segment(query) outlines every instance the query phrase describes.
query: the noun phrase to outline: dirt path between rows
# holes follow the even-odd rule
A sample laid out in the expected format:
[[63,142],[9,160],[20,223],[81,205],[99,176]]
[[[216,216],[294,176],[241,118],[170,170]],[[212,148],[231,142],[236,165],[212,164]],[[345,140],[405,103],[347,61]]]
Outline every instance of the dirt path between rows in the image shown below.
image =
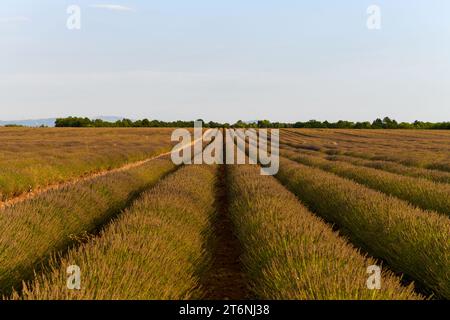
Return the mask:
[[[174,151],[178,151],[182,149],[181,147],[140,161],[128,163],[120,167],[108,170],[105,170],[86,175],[86,176],[79,177],[66,181],[48,185],[44,187],[39,187],[34,190],[20,195],[12,198],[5,201],[0,201],[0,209],[1,209],[15,205],[26,200],[32,199],[41,194],[53,190],[57,190],[69,186],[82,182],[91,180],[95,178],[107,175],[113,173],[124,171],[141,166],[153,160],[165,157],[170,155]],[[193,141],[190,145],[191,147],[201,139]]]
[[219,165],[218,172],[216,190],[216,205],[217,213],[211,222],[211,226],[212,230],[210,239],[207,240],[207,248],[212,258],[212,262],[210,267],[200,280],[202,288],[205,292],[205,299],[212,300],[241,300],[250,299],[250,292],[247,287],[247,283],[240,258],[241,254],[241,246],[233,231],[234,227],[229,212],[229,204],[227,178],[227,165]]

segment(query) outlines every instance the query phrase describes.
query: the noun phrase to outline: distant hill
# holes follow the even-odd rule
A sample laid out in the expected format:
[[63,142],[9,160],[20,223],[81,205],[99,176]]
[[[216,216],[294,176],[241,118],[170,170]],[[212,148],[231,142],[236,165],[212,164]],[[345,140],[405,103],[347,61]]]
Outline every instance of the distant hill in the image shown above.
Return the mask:
[[55,123],[56,118],[50,118],[46,119],[40,119],[20,120],[0,121],[0,126],[11,125],[16,125],[30,127],[38,127],[43,125],[44,126],[53,127]]
[[[0,120],[0,126],[13,125],[23,126],[28,127],[39,127],[41,126],[54,127],[55,125],[56,118],[47,118],[45,119],[34,119],[20,120],[16,120],[4,121]],[[97,116],[99,117],[94,117],[91,119],[100,119],[104,121],[111,122],[115,122],[123,119],[123,117],[109,116]]]

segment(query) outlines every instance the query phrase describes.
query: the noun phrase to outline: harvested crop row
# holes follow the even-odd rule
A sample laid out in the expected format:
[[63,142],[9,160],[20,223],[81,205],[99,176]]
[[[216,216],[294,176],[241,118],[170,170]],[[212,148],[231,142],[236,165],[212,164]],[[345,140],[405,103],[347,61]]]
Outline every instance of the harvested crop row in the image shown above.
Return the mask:
[[442,171],[427,169],[422,168],[410,167],[397,163],[378,160],[367,160],[359,158],[355,158],[348,156],[342,156],[336,155],[334,156],[327,156],[327,159],[333,161],[338,161],[347,162],[355,165],[367,167],[381,170],[412,177],[428,179],[429,180],[440,183],[446,183],[450,184],[450,173]]
[[348,156],[371,160],[380,161],[386,161],[403,164],[405,166],[422,168],[441,171],[446,172],[450,172],[450,162],[446,154],[444,155],[436,153],[425,152],[417,153],[409,153],[408,155],[398,154],[398,149],[393,148],[392,150],[387,152],[384,149],[383,152],[379,152],[374,154],[368,154],[362,147],[361,149],[352,151],[338,152],[341,154]]
[[355,181],[369,187],[397,197],[426,210],[433,210],[444,214],[450,217],[450,185],[446,184],[433,182],[426,179],[409,177],[391,173],[376,169],[356,166],[349,163],[338,161],[331,161],[317,157],[310,156],[284,149],[283,155],[297,162],[310,166],[316,167],[321,169]]
[[446,217],[433,212],[426,212],[414,207],[403,201],[365,187],[350,180],[282,158],[280,170],[277,177],[313,211],[332,223],[336,223],[347,236],[357,245],[363,248],[374,256],[385,260],[394,270],[405,273],[441,297],[450,298],[450,220]]
[[450,184],[450,173],[448,172],[404,165],[400,163],[382,160],[372,160],[365,158],[343,155],[328,150],[325,152],[307,150],[307,148],[303,148],[297,143],[288,143],[281,141],[280,144],[282,149],[291,151],[300,154],[304,154],[332,161],[337,161],[350,163],[357,166],[366,167],[386,171],[392,173],[410,177],[426,179],[438,183],[445,183]]
[[382,273],[382,290],[369,290],[366,284],[368,276],[366,272],[368,267],[377,263],[373,260],[363,256],[321,220],[317,218],[298,202],[295,196],[278,183],[273,177],[261,176],[258,166],[231,166],[229,178],[231,200],[230,209],[238,237],[243,247],[243,261],[254,295],[261,299],[391,299],[419,299],[410,287],[402,287],[399,280],[389,272]]
[[[405,142],[410,144],[414,144],[414,142],[400,140],[398,141],[387,140],[383,146],[373,146],[370,140],[363,140],[358,146],[353,143],[348,143],[336,142],[335,135],[331,134],[330,136],[322,138],[308,138],[304,137],[292,138],[283,134],[284,141],[292,147],[303,148],[307,147],[311,150],[321,151],[329,155],[344,155],[368,160],[381,161],[386,161],[401,164],[410,167],[415,167],[436,170],[446,172],[450,171],[450,160],[448,150],[443,149],[442,143],[435,148],[428,150],[414,147],[410,149],[401,144]],[[399,149],[407,152],[398,153]]]
[[443,183],[450,184],[450,173],[448,172],[438,170],[404,165],[396,162],[381,160],[370,160],[370,157],[359,157],[340,155],[339,149],[330,149],[324,150],[318,145],[313,145],[309,144],[304,141],[294,140],[289,136],[285,137],[287,131],[283,131],[283,138],[280,143],[282,149],[291,151],[301,155],[309,155],[313,157],[321,158],[322,164],[324,159],[332,161],[346,162],[357,166],[370,168],[384,171],[409,177],[425,179],[438,183]]
[[135,168],[110,174],[41,194],[35,198],[0,210],[0,285],[0,293],[6,294],[14,287],[18,286],[22,280],[26,280],[33,276],[34,269],[39,267],[41,263],[47,261],[50,256],[60,250],[64,250],[88,233],[93,231],[123,209],[134,196],[156,183],[163,176],[176,168],[169,159],[157,159]]
[[400,136],[396,136],[390,131],[389,133],[385,133],[385,136],[377,137],[365,135],[361,136],[339,130],[334,131],[330,130],[327,134],[322,135],[323,131],[319,135],[314,138],[304,136],[291,131],[283,131],[285,137],[290,137],[294,140],[306,140],[313,141],[321,145],[326,145],[332,142],[336,142],[337,145],[352,149],[355,148],[357,149],[361,147],[368,150],[380,150],[394,148],[415,152],[419,152],[423,151],[440,153],[445,154],[445,151],[450,151],[450,135],[443,139],[435,140],[432,137],[424,135],[425,131],[420,131],[420,135],[414,137]]
[[[182,168],[145,193],[115,221],[106,228],[95,240],[69,252],[59,264],[53,264],[49,273],[37,277],[33,283],[25,288],[21,297],[15,294],[15,298],[32,299],[144,299],[187,299],[200,297],[198,274],[205,268],[209,258],[202,247],[209,231],[209,220],[214,213],[215,191],[215,166],[189,166]],[[66,268],[71,265],[79,266],[81,273],[81,290],[68,290],[66,286],[67,277]]]

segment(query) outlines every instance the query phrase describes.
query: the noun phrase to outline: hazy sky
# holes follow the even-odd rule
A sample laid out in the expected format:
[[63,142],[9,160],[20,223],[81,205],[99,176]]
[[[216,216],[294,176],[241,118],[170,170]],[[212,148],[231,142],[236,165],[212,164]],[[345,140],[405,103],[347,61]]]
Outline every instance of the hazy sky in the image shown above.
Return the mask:
[[[7,120],[75,115],[84,116],[111,115],[168,120],[200,118],[219,121],[269,119],[274,121],[323,120],[369,120],[386,115],[402,121],[426,120],[431,121],[450,121],[450,0],[399,0],[393,1],[337,0],[188,0],[103,1],[89,0],[54,1],[50,0],[1,0],[0,8],[0,119]],[[73,3],[81,7],[81,30],[66,29],[67,7]],[[381,8],[381,30],[369,30],[366,25],[368,7],[374,3]]]

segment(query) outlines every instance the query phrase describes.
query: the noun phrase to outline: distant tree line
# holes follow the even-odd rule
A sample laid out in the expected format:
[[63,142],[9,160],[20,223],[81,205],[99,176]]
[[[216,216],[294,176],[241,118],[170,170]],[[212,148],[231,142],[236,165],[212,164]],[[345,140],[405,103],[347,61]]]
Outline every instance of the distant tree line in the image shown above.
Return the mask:
[[11,124],[7,124],[2,127],[11,128],[17,128],[24,127],[23,125]]
[[[214,121],[206,122],[200,119],[196,121],[202,121],[204,128],[230,128],[228,127],[237,128],[319,128],[342,129],[431,129],[450,130],[450,122],[435,123],[416,121],[412,123],[402,122],[399,123],[395,120],[386,117],[383,119],[377,119],[372,122],[354,122],[341,120],[336,122],[310,120],[306,122],[285,123],[281,122],[271,122],[267,120],[262,120],[249,123],[240,120],[233,124],[213,122]],[[65,118],[58,118],[55,123],[55,127],[107,127],[111,128],[116,127],[133,127],[137,128],[150,127],[154,128],[175,127],[194,127],[194,121],[176,121],[168,122],[156,120],[150,120],[146,119],[133,121],[129,119],[124,119],[114,122],[110,122],[99,119],[92,120],[88,118],[74,117],[69,117]]]

